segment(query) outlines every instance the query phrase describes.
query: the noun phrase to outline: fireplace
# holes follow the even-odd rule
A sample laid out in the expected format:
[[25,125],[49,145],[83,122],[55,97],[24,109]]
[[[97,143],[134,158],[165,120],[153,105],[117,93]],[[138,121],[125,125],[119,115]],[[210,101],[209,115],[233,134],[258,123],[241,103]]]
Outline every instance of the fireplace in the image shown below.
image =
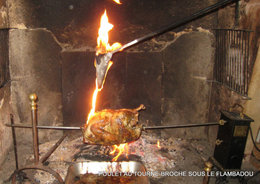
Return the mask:
[[[219,0],[187,1],[121,0],[122,4],[118,4],[112,0],[80,1],[54,1],[48,0],[36,2],[30,0],[18,2],[11,0],[5,0],[0,4],[1,10],[0,51],[1,70],[0,107],[0,143],[1,148],[0,161],[6,168],[10,158],[13,161],[12,133],[10,127],[4,126],[11,123],[10,114],[12,114],[14,123],[26,125],[31,123],[31,118],[29,94],[36,93],[39,99],[38,104],[38,126],[69,127],[84,127],[88,114],[91,108],[92,96],[95,86],[96,70],[94,64],[96,56],[96,42],[99,25],[99,20],[105,9],[110,21],[115,27],[109,34],[110,43],[119,42],[123,45],[159,30],[166,30],[162,33],[156,34],[131,47],[114,54],[112,58],[113,64],[107,74],[103,89],[99,92],[95,111],[101,111],[105,109],[135,109],[142,103],[147,108],[139,113],[139,123],[146,127],[179,126],[183,128],[173,129],[168,128],[143,131],[139,139],[129,145],[129,156],[123,155],[119,157],[119,161],[128,161],[143,162],[148,171],[164,171],[173,176],[157,177],[151,177],[151,182],[171,183],[172,177],[177,177],[179,182],[188,182],[195,179],[198,183],[202,182],[203,176],[191,177],[182,177],[183,171],[191,171],[191,175],[199,175],[200,171],[204,171],[204,162],[213,155],[218,129],[216,125],[220,119],[220,110],[227,110],[236,103],[241,104],[255,121],[253,132],[254,137],[259,127],[257,113],[251,112],[252,106],[248,99],[254,104],[258,96],[254,91],[259,86],[256,71],[259,34],[257,16],[259,5],[253,1],[245,1],[233,2],[221,6],[212,11],[192,17],[195,13],[222,1]],[[217,64],[216,59],[217,48],[216,35],[216,29],[252,31],[248,37],[248,54],[247,82],[248,93],[242,95],[224,85],[217,82],[216,71]],[[110,161],[114,158],[109,154],[112,150],[106,146],[86,145],[82,143],[82,132],[77,130],[64,131],[51,129],[45,130],[39,129],[40,156],[64,134],[69,134],[57,149],[47,161],[50,167],[55,167],[61,174],[64,180],[71,162],[88,160],[97,161]],[[23,167],[33,162],[32,137],[30,128],[16,128],[19,167]],[[14,161],[10,171],[1,172],[0,178],[6,181],[6,176],[16,169]],[[48,177],[37,170],[36,178],[45,182]],[[209,124],[215,126],[204,126],[188,127],[192,124]],[[252,148],[252,143],[250,148],[246,148],[245,155],[250,156]],[[166,27],[170,25],[175,25],[170,30]],[[179,171],[174,173],[170,171]]]

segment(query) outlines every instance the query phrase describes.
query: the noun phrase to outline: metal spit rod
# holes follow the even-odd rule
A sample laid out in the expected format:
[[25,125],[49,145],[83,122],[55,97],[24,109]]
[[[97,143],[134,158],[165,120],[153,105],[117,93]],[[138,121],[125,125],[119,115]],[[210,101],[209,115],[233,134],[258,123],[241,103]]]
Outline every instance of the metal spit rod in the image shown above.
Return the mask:
[[[226,121],[222,120],[221,120],[218,122],[201,123],[195,124],[177,125],[169,125],[157,126],[153,126],[143,127],[144,132],[145,131],[148,130],[165,129],[182,128],[196,127],[207,126],[223,125]],[[35,126],[39,129],[47,129],[64,130],[81,130],[84,128],[82,127],[73,127],[55,126],[43,126],[37,125],[39,126]],[[4,124],[9,127],[24,128],[32,128],[32,126],[28,124]]]
[[[56,126],[45,126],[37,125],[36,127],[39,129],[48,129],[63,130],[80,130],[83,128],[81,127],[72,127]],[[28,124],[20,124],[16,123],[18,124],[12,124],[14,125],[8,124],[4,124],[9,127],[24,128],[32,128],[32,126]]]
[[51,155],[58,147],[68,135],[66,134],[64,134],[51,148],[40,160],[41,163],[44,163]]
[[175,125],[171,125],[157,126],[153,126],[143,127],[144,132],[146,130],[166,129],[182,128],[198,127],[205,126],[213,126],[222,124],[219,122],[210,122],[208,123],[203,123],[193,124]]
[[217,10],[218,9],[231,3],[233,3],[238,1],[240,0],[224,0],[205,8],[200,10],[201,11],[196,12],[189,16],[184,18],[181,20],[177,22],[175,22],[160,29],[144,36],[136,39],[111,52],[113,54],[117,52],[121,51],[136,44],[150,39],[156,36],[162,35],[162,34],[167,32],[173,29],[183,25],[194,20],[207,14]]

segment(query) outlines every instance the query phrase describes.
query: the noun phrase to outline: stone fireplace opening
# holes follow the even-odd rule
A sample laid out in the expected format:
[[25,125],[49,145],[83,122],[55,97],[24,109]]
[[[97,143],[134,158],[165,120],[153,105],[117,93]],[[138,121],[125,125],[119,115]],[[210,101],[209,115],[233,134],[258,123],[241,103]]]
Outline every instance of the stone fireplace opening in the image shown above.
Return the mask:
[[[98,29],[101,16],[106,9],[109,20],[115,27],[109,34],[110,43],[119,42],[124,44],[157,30],[164,26],[181,20],[200,10],[221,1],[219,0],[172,1],[142,0],[121,0],[121,4],[117,4],[112,0],[97,0],[93,1],[79,0],[56,1],[46,0],[37,1],[29,0],[16,1],[12,0],[1,0],[0,4],[1,10],[0,23],[1,27],[0,34],[0,66],[1,87],[0,92],[0,163],[3,163],[0,170],[0,181],[6,182],[11,174],[15,169],[11,128],[6,126],[10,121],[10,113],[14,118],[14,123],[26,124],[31,123],[31,112],[29,94],[36,93],[38,97],[38,125],[47,126],[84,126],[91,107],[91,100],[95,85],[96,71],[94,65]],[[196,19],[116,54],[112,57],[113,65],[109,71],[103,88],[98,96],[96,110],[100,111],[104,109],[133,109],[144,103],[146,109],[140,112],[139,121],[144,126],[184,125],[213,122],[218,122],[220,118],[220,110],[229,110],[236,102],[244,107],[244,112],[256,121],[251,125],[255,139],[258,131],[260,118],[257,112],[260,108],[257,104],[259,97],[258,91],[260,84],[258,79],[259,57],[259,3],[253,0],[247,1],[242,0],[237,3],[231,3]],[[204,170],[204,162],[213,155],[218,130],[218,126],[202,126],[198,127],[143,131],[140,139],[130,145],[130,153],[128,159],[121,157],[121,161],[132,160],[145,162],[146,168],[151,171],[193,171],[197,173]],[[216,30],[219,29],[235,29],[252,30],[249,40],[249,56],[252,67],[249,71],[250,79],[248,86],[249,91],[247,97],[243,96],[216,82],[214,71],[216,66]],[[92,160],[102,160],[111,161],[109,148],[96,145],[83,145],[81,131],[39,130],[40,155],[47,151],[64,133],[69,135],[49,159],[48,164],[59,169],[62,176],[66,176],[68,166],[75,161]],[[16,128],[19,167],[23,167],[29,163],[33,163],[32,136],[31,129]],[[171,183],[173,177],[180,183],[202,183],[203,176],[185,177],[180,176],[151,177],[151,183]],[[247,169],[258,169],[249,160],[253,147],[250,136],[248,138],[243,167]],[[51,183],[44,174],[41,183]],[[38,178],[42,173],[34,173]],[[157,146],[159,140],[161,147]]]

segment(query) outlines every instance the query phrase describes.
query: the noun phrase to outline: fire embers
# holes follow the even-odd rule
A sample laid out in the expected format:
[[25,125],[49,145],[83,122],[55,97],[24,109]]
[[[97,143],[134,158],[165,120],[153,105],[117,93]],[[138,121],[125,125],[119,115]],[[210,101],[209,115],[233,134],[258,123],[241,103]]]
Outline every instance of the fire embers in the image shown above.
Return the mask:
[[112,145],[116,145],[131,142],[137,140],[141,135],[142,129],[142,125],[138,124],[138,115],[139,115],[138,111],[145,109],[144,105],[140,105],[137,109],[117,109],[119,110],[106,109],[95,113],[89,120],[88,124],[84,127],[83,132],[84,142],[90,144]]

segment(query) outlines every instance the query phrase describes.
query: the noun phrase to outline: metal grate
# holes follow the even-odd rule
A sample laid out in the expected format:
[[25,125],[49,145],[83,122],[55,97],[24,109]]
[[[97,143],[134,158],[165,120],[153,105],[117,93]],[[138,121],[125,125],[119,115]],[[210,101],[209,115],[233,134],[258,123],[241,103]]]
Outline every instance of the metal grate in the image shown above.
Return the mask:
[[245,30],[220,29],[216,29],[216,53],[214,73],[215,80],[244,96],[248,96],[248,88],[250,73],[252,67],[249,58],[249,39],[251,31]]

